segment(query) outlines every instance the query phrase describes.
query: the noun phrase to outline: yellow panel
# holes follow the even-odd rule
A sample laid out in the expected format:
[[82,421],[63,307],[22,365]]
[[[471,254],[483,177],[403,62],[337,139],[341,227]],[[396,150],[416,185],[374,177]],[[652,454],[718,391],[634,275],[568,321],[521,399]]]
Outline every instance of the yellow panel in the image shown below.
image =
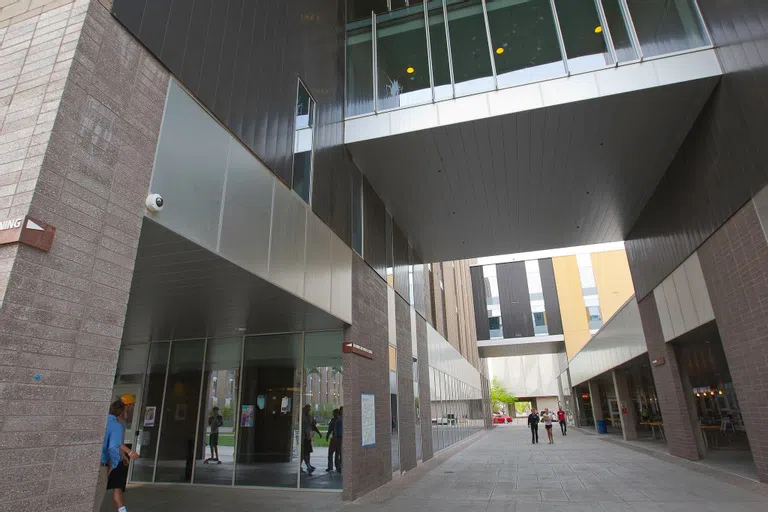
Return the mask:
[[625,250],[592,253],[591,257],[598,294],[601,313],[603,322],[607,322],[634,293],[633,283]]
[[563,327],[567,355],[570,360],[590,339],[590,333],[576,255],[552,258]]

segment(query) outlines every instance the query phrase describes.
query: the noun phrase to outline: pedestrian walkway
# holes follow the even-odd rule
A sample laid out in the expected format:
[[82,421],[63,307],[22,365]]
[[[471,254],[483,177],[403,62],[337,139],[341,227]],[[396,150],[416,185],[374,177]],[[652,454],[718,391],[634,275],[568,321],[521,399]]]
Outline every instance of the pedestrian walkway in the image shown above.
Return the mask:
[[541,444],[531,445],[529,430],[524,426],[501,425],[451,456],[442,455],[353,503],[341,503],[338,494],[285,492],[189,487],[152,487],[132,488],[128,495],[130,507],[134,510],[171,512],[193,510],[247,510],[257,503],[263,510],[293,510],[301,508],[315,510],[426,512],[432,511],[545,512],[688,512],[765,512],[768,508],[768,486],[706,468],[698,471],[692,464],[667,457],[663,459],[574,430],[564,437],[556,431],[554,445],[547,445],[545,430],[541,428]]

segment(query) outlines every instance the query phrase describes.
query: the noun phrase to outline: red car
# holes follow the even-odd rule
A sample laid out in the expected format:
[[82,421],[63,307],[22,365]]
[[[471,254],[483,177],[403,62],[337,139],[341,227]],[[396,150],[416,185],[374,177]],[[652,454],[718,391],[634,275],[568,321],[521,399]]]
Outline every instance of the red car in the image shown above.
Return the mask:
[[506,415],[500,414],[494,414],[493,419],[493,423],[496,424],[503,424],[512,423],[512,418]]

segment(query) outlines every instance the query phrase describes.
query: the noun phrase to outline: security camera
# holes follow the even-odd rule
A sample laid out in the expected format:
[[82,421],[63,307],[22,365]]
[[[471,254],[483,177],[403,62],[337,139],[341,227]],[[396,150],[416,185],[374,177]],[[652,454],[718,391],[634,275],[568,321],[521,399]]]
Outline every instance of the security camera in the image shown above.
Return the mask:
[[162,210],[164,206],[164,201],[161,195],[154,193],[149,195],[148,195],[145,201],[145,205],[148,210],[152,212],[158,212]]

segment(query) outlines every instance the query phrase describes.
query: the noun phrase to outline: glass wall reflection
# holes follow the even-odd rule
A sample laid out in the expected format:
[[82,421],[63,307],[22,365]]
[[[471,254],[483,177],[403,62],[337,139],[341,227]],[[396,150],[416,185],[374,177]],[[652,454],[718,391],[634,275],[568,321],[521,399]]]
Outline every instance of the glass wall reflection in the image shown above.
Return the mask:
[[202,372],[202,364],[205,352],[205,340],[175,341],[171,348],[170,359],[161,418],[157,461],[154,482],[190,482],[192,477],[198,410],[200,403]]
[[299,464],[300,434],[301,343],[302,337],[299,333],[283,335],[248,337],[245,341],[242,382],[242,395],[239,416],[239,433],[237,443],[235,485],[282,487],[296,487]]
[[482,392],[459,379],[430,366],[429,370],[430,390],[430,411],[431,415],[433,448],[435,452],[442,450],[464,439],[481,430],[484,426]]
[[321,489],[342,489],[342,481],[343,405],[344,401],[343,388],[342,335],[339,331],[328,332],[306,333],[304,345],[304,407],[309,406],[309,433],[303,427],[303,438],[311,442],[310,462],[315,469],[311,473],[305,470],[301,472],[300,483],[302,488]]
[[603,28],[601,19],[596,8],[595,0],[555,0],[556,7],[567,57],[568,68],[571,73],[577,73],[596,70],[615,63],[608,48],[607,31]]
[[194,482],[219,485],[232,485],[235,460],[235,437],[237,425],[236,417],[238,409],[242,336],[237,338],[208,340],[203,379],[204,391],[198,429]]
[[602,0],[604,12],[616,53],[618,62],[628,62],[637,59],[639,56],[633,44],[631,35],[631,26],[622,9],[621,0]]
[[495,86],[493,78],[482,0],[450,0],[446,2],[454,78],[455,82],[455,94],[459,96],[492,90]]
[[427,41],[423,5],[421,4],[378,16],[376,31],[378,100],[377,111],[430,102],[432,97],[427,51]]
[[[138,402],[134,420],[139,430],[137,444],[140,458],[132,464],[131,482],[167,482],[276,487],[342,489],[343,392],[342,332],[322,332],[173,341],[123,347],[115,388],[135,383]],[[302,418],[302,405],[308,406],[307,414]],[[302,419],[311,427],[302,430]],[[143,361],[136,358],[143,353]]]
[[695,5],[695,0],[627,0],[628,7],[645,57],[649,57],[701,47],[709,44],[705,29]]
[[400,467],[400,450],[398,420],[398,388],[397,365],[397,349],[393,346],[389,346],[389,371],[390,395],[391,433],[391,450],[392,468],[393,472],[399,471]]
[[502,87],[518,85],[565,75],[555,22],[551,8],[550,0],[525,0],[521,1],[499,0],[487,0],[488,19],[496,67],[498,87]]
[[347,30],[346,67],[346,110],[345,115],[349,117],[373,112],[374,108],[373,95],[373,58],[372,25],[370,17],[354,24],[356,28]]
[[432,8],[428,11],[429,27],[429,37],[431,53],[433,79],[434,85],[434,101],[453,98],[453,88],[450,67],[451,66],[446,35],[446,27],[444,13],[442,6],[442,2],[438,1],[429,2],[430,7],[436,4],[437,8]]

